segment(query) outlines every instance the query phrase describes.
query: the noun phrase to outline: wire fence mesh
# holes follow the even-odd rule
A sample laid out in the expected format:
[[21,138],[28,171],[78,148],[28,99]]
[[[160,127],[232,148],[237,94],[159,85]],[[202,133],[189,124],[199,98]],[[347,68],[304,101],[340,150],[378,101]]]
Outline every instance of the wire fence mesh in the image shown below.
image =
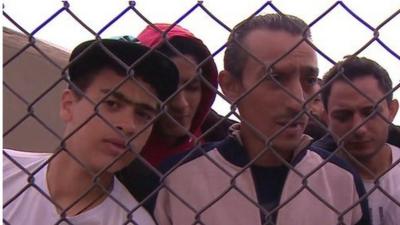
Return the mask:
[[[336,216],[336,224],[351,224],[346,217],[357,208],[359,203],[378,191],[388,199],[390,210],[399,212],[400,204],[400,189],[386,190],[383,177],[400,167],[400,159],[397,159],[380,174],[376,174],[345,149],[345,153],[356,162],[356,167],[364,168],[373,178],[372,187],[351,205],[338,209],[312,183],[324,167],[328,167],[333,155],[343,150],[344,139],[363,127],[375,117],[381,118],[380,122],[393,129],[397,129],[379,108],[379,104],[384,103],[387,96],[396,92],[400,85],[394,80],[393,88],[376,102],[355,85],[351,79],[344,80],[361,95],[368,99],[374,107],[363,120],[338,139],[338,146],[329,157],[325,158],[306,173],[300,170],[289,160],[285,159],[273,145],[274,140],[287,130],[299,119],[306,116],[324,131],[334,135],[329,127],[320,121],[308,110],[308,106],[330,83],[323,84],[320,90],[309,95],[304,101],[272,76],[269,69],[278,64],[294,51],[299,45],[306,43],[321,57],[333,65],[337,63],[329,54],[304,37],[284,55],[268,66],[244,45],[242,40],[234,39],[246,53],[246,57],[253,59],[265,67],[265,74],[249,89],[232,102],[230,110],[200,134],[192,132],[169,114],[166,108],[170,100],[177,97],[196,79],[200,80],[201,84],[228,103],[228,98],[217,88],[204,77],[202,67],[209,60],[223,54],[227,44],[218,47],[209,57],[194,65],[196,69],[196,76],[178,88],[175,93],[163,102],[159,102],[161,109],[137,134],[123,134],[126,150],[107,164],[95,170],[75,152],[70,150],[69,141],[92,120],[99,120],[113,132],[121,133],[99,108],[107,102],[107,98],[132,80],[149,94],[153,92],[136,79],[134,66],[142,59],[128,66],[126,77],[115,86],[101,99],[92,99],[81,89],[83,97],[89,102],[94,111],[73,130],[63,135],[54,129],[53,121],[49,121],[36,110],[54,90],[59,90],[60,85],[74,85],[70,80],[68,71],[72,62],[65,66],[54,58],[34,36],[60,15],[67,15],[101,43],[104,33],[126,14],[134,14],[149,26],[155,26],[136,5],[136,1],[129,1],[126,7],[97,32],[93,29],[75,13],[68,1],[63,1],[61,7],[32,31],[27,30],[14,19],[4,6],[3,17],[14,26],[24,35],[26,43],[3,61],[3,88],[7,95],[4,103],[12,105],[12,101],[22,102],[24,112],[11,122],[3,132],[4,143],[7,147],[7,138],[11,137],[27,120],[33,120],[54,137],[57,144],[53,154],[37,166],[32,167],[23,163],[13,154],[3,150],[3,158],[24,177],[24,182],[19,184],[19,189],[13,191],[12,196],[3,196],[3,224],[13,224],[15,215],[25,218],[29,216],[12,212],[13,202],[22,201],[27,190],[34,189],[37,196],[46,200],[49,205],[58,211],[58,218],[53,224],[81,224],[70,217],[69,210],[74,210],[75,214],[81,214],[106,198],[112,202],[112,207],[119,207],[124,213],[121,217],[125,224],[141,224],[134,215],[142,210],[143,205],[154,203],[155,198],[160,190],[171,199],[175,199],[180,208],[185,208],[181,211],[191,216],[190,224],[209,224],[211,212],[220,206],[226,197],[234,192],[239,196],[234,204],[258,208],[260,224],[278,224],[276,217],[297,198],[301,197],[305,190]],[[169,169],[162,172],[129,145],[164,115],[173,121],[174,125],[186,130],[186,134],[193,142],[195,147]],[[258,124],[254,124],[240,115],[237,110],[238,106],[261,85],[266,79],[270,79],[289,96],[303,106],[301,111],[294,114],[282,127],[271,134],[265,135]],[[217,156],[202,145],[208,134],[234,116],[256,136],[263,140],[264,146],[257,150],[257,154],[233,172],[221,163]],[[246,189],[242,180],[266,153],[272,154],[292,173],[300,179],[301,186],[274,207],[269,208],[262,204],[259,199]],[[148,196],[142,199],[134,206],[127,206],[113,191],[113,187],[105,186],[101,183],[102,176],[127,156],[128,153],[141,162],[147,170],[154,174],[159,185],[148,192]],[[48,169],[49,163],[60,154],[66,154],[82,168],[91,177],[92,183],[89,187],[84,188],[77,198],[65,206],[55,201],[48,189],[43,190],[38,177],[43,175],[43,171]],[[177,168],[191,159],[199,156],[223,178],[225,186],[218,188],[200,203],[193,204],[193,200],[185,199],[187,193],[181,193],[174,183],[169,180],[169,176],[179,176],[174,174]],[[40,89],[40,93],[34,96],[21,95],[20,87],[7,77],[11,67],[26,53],[33,50],[59,72],[58,76],[53,78],[51,83]],[[337,1],[307,25],[311,30],[335,10],[341,9],[372,33],[372,37],[364,43],[354,52],[348,52],[352,56],[357,56],[373,44],[377,44],[384,48],[396,61],[398,66],[400,62],[400,53],[380,38],[380,31],[390,22],[399,18],[400,9],[394,9],[394,13],[389,15],[377,26],[370,25],[342,1]],[[163,33],[164,41],[180,56],[191,62],[189,58],[171,45],[166,38],[170,30],[195,12],[201,11],[226,32],[231,32],[232,28],[226,24],[204,5],[202,1],[197,1]],[[267,9],[279,14],[285,15],[272,1],[267,1],[250,14],[247,19],[252,19]],[[80,202],[90,195],[93,190],[100,190],[101,195],[82,207]],[[105,47],[104,52],[121,64],[120,60]],[[59,111],[54,102],[46,110]],[[399,184],[399,177],[396,173],[393,182]],[[394,141],[399,139],[398,133],[393,136]],[[7,189],[7,182],[3,181],[4,189]],[[32,83],[28,85],[35,89],[36,84]],[[253,110],[257,111],[259,106],[252,106]],[[23,142],[24,137],[18,136],[19,141]],[[225,218],[233,215],[217,215]],[[23,68],[29,74],[30,68]],[[400,218],[398,214],[394,213],[395,218]],[[6,112],[4,121],[8,120]],[[237,205],[236,210],[243,209]],[[334,80],[342,76],[338,74]],[[207,184],[197,184],[202,187]],[[169,207],[164,211],[171,211]],[[28,205],[33,202],[24,202]],[[49,173],[44,178],[48,179]],[[310,212],[310,216],[316,216]],[[14,217],[8,217],[14,213]],[[236,206],[225,206],[229,208]],[[193,195],[198,193],[188,193]]]

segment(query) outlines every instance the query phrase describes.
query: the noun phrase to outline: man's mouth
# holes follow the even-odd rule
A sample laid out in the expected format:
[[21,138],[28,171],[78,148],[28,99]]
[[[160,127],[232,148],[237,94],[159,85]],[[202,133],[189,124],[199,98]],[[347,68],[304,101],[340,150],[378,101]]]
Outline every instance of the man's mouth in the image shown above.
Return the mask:
[[369,143],[369,141],[367,140],[353,140],[355,141],[350,141],[346,142],[349,143],[347,144],[351,146],[358,145],[365,145]]
[[105,139],[105,141],[109,146],[109,150],[114,154],[120,154],[124,153],[127,149],[127,147],[124,141],[125,140],[114,138],[107,138],[109,139]]
[[289,128],[301,127],[305,127],[305,121],[296,121],[292,122],[289,120],[287,121],[278,121],[277,124],[283,127],[286,126]]
[[181,125],[185,125],[187,123],[191,122],[190,120],[190,116],[186,115],[182,115],[176,116],[178,115],[173,115],[173,119],[177,121],[176,122],[180,123]]

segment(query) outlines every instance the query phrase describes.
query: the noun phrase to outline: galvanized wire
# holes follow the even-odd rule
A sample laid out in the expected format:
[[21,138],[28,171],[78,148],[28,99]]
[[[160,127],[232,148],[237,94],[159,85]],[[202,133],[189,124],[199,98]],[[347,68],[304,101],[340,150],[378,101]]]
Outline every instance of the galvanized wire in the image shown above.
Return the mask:
[[[67,77],[66,71],[72,62],[64,68],[60,66],[40,48],[36,44],[35,35],[53,20],[63,13],[68,15],[101,43],[101,35],[125,15],[129,13],[135,14],[147,24],[157,29],[153,24],[136,6],[135,1],[129,1],[126,8],[124,9],[97,32],[91,28],[72,11],[68,1],[62,1],[63,6],[30,32],[25,29],[5,11],[3,11],[4,18],[13,24],[18,30],[26,35],[28,43],[20,49],[13,56],[3,63],[3,68],[6,68],[29,48],[33,48],[46,60],[61,70],[61,77],[51,85],[40,95],[34,100],[30,102],[5,81],[2,85],[16,97],[23,102],[27,110],[26,114],[12,126],[3,133],[3,137],[7,137],[27,119],[33,118],[43,127],[59,139],[60,143],[58,150],[47,162],[49,162],[61,152],[66,152],[71,158],[75,160],[93,176],[93,185],[67,208],[60,207],[42,190],[35,184],[35,174],[48,164],[45,164],[33,171],[28,171],[4,151],[3,156],[10,160],[29,177],[25,186],[20,189],[8,202],[3,203],[3,209],[5,208],[28,188],[34,188],[57,208],[61,210],[60,219],[56,224],[64,222],[71,224],[66,215],[66,211],[83,198],[92,188],[99,187],[114,201],[127,212],[127,224],[131,223],[136,224],[132,217],[132,213],[140,207],[160,190],[165,189],[180,201],[195,214],[193,224],[205,224],[202,220],[202,213],[211,207],[228,193],[233,190],[237,191],[248,201],[259,208],[265,218],[274,213],[277,212],[299,194],[302,190],[307,190],[329,208],[337,214],[338,218],[337,224],[343,224],[343,218],[345,214],[359,203],[359,201],[344,211],[336,209],[315,192],[308,184],[308,179],[326,165],[334,154],[338,153],[339,148],[343,147],[343,139],[367,123],[368,119],[377,115],[389,123],[377,109],[362,122],[338,140],[338,148],[317,167],[307,174],[302,174],[281,156],[278,151],[272,147],[272,141],[300,117],[305,116],[312,117],[304,105],[302,112],[298,113],[289,123],[268,137],[258,130],[256,125],[247,121],[236,112],[238,103],[256,88],[266,77],[271,79],[290,96],[300,103],[300,99],[271,76],[270,69],[288,55],[299,45],[305,42],[311,46],[317,53],[333,65],[337,63],[330,56],[304,37],[284,55],[266,66],[260,59],[250,53],[243,44],[235,40],[248,55],[252,59],[263,65],[266,72],[254,86],[243,94],[231,104],[231,110],[199,137],[187,130],[187,135],[195,139],[196,147],[167,172],[163,174],[132,149],[128,147],[127,152],[132,153],[160,178],[161,184],[156,190],[152,191],[151,195],[133,209],[128,209],[117,199],[110,195],[110,191],[98,183],[99,176],[103,173],[125,154],[120,155],[109,165],[99,171],[92,171],[78,158],[66,148],[65,143],[70,138],[93,118],[99,118],[113,130],[119,132],[98,110],[100,104],[117,89],[134,76],[128,76],[107,95],[97,103],[86,97],[84,92],[79,93],[93,104],[94,113],[72,132],[63,137],[54,132],[46,120],[35,114],[35,106],[52,90],[60,83],[65,82],[73,86]],[[265,152],[272,152],[286,167],[302,178],[303,186],[290,198],[270,211],[265,209],[254,199],[237,186],[236,179],[252,166]],[[265,142],[264,148],[260,150],[256,157],[251,160],[235,174],[231,174],[227,171],[201,147],[201,140],[221,123],[233,115],[240,119],[242,124],[246,124],[258,136]],[[181,194],[164,182],[177,167],[194,155],[200,153],[217,168],[230,178],[230,184],[220,194],[201,209],[197,209],[182,197]],[[318,17],[308,24],[309,30],[335,9],[340,8],[344,9],[354,20],[370,30],[372,34],[371,39],[351,55],[355,57],[375,42],[379,43],[389,54],[400,61],[400,55],[383,41],[379,37],[379,30],[400,14],[400,8],[389,16],[375,28],[369,24],[342,1],[337,1],[326,10],[320,13]],[[167,32],[196,11],[201,11],[227,32],[232,32],[231,28],[204,6],[202,1],[198,1],[175,21],[165,32],[159,31],[165,42],[179,55],[184,56],[167,41]],[[196,66],[196,75],[193,79],[199,78],[204,86],[212,90],[218,96],[227,101],[226,97],[204,78],[201,68],[208,60],[222,53],[227,45],[223,45]],[[380,186],[379,179],[400,163],[398,160],[382,174],[377,176],[374,188],[361,197],[360,201],[366,198],[374,191],[378,190],[400,207],[400,202],[388,193],[385,189]],[[165,111],[166,104],[189,84],[189,82],[179,88],[175,93],[164,102],[160,102],[163,110],[144,128],[148,127],[161,116],[165,115],[172,120],[175,119]],[[347,83],[376,106],[385,100],[386,96],[392,93],[400,87],[399,83],[379,101],[375,102],[353,84],[351,80],[344,76]],[[278,14],[284,14],[270,1],[266,1],[247,18],[250,19],[259,14],[265,9],[270,8]],[[133,71],[134,66],[149,55],[154,48],[132,65],[126,65],[104,46],[102,46],[103,50],[129,71]],[[128,143],[134,140],[142,131],[132,137],[128,137]],[[312,99],[318,92],[306,100],[304,104],[310,103]],[[368,170],[370,174],[374,174],[359,162],[358,165]],[[184,128],[178,121],[174,121],[177,126]],[[9,224],[7,220],[3,220],[4,224]],[[329,133],[328,127],[323,128]],[[343,76],[338,73],[336,77]]]

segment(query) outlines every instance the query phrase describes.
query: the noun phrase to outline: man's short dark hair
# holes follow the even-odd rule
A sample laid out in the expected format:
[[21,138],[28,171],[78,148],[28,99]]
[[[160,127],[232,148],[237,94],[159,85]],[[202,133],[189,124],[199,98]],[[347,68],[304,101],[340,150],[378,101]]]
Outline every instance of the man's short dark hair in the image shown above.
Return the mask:
[[[292,15],[270,14],[263,15],[259,15],[245,20],[240,23],[234,27],[229,37],[227,42],[226,47],[224,58],[224,69],[230,72],[234,77],[241,78],[243,71],[244,65],[246,64],[249,54],[243,49],[247,46],[242,45],[245,38],[251,31],[259,29],[266,29],[276,31],[285,31],[289,33],[289,34],[302,36],[307,39],[311,39],[311,33],[308,26],[304,21],[299,18]],[[267,45],[269,43],[264,43]]]
[[100,71],[104,69],[111,69],[119,75],[127,77],[133,74],[133,77],[140,79],[147,83],[155,89],[158,98],[163,101],[175,92],[177,88],[179,80],[179,74],[175,64],[162,54],[145,46],[129,41],[110,39],[102,39],[101,41],[93,40],[84,42],[77,46],[72,52],[70,58],[70,64],[68,68],[70,84],[69,88],[75,91],[81,97],[80,93],[85,91],[93,81]]
[[370,59],[363,57],[352,56],[347,58],[344,60],[339,62],[334,66],[324,75],[323,80],[323,85],[321,91],[321,97],[326,111],[331,90],[332,86],[336,81],[343,81],[348,82],[345,80],[353,81],[358,78],[370,76],[374,77],[378,82],[379,87],[381,91],[385,94],[389,93],[386,97],[387,103],[391,102],[393,98],[392,87],[392,82],[390,77],[387,71],[381,66],[376,62]]

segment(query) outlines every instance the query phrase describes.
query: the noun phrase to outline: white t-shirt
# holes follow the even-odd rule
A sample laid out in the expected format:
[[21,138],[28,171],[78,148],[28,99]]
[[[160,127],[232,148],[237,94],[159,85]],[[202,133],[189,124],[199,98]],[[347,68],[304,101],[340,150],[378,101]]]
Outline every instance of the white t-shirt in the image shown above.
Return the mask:
[[[398,225],[400,218],[400,211],[399,207],[378,188],[377,188],[368,196],[368,200],[372,222],[373,225]],[[400,201],[400,163],[395,166],[383,176],[379,180],[379,186],[388,194],[394,198],[398,201]],[[400,159],[400,148],[390,145],[392,152],[392,165],[398,160]],[[364,180],[364,184],[367,192],[375,187],[374,181],[370,181]],[[393,223],[384,222],[390,219],[397,222]]]
[[[22,152],[11,150],[4,150],[3,159],[3,219],[12,225],[50,225],[55,224],[63,219],[56,210],[56,208],[49,199],[49,194],[46,177],[47,165],[47,161],[51,155],[50,153],[34,153]],[[126,223],[127,224],[150,225],[156,224],[144,208],[138,207],[138,203],[121,183],[115,178],[113,189],[110,195],[115,199],[108,197],[101,203],[95,207],[75,216],[67,217],[59,224],[94,225],[115,225],[124,224],[128,219],[129,214],[134,222]],[[25,172],[7,157],[6,154],[10,156],[22,166],[26,170]],[[31,181],[32,185],[28,184],[28,175],[26,172],[33,174]],[[135,210],[132,214],[128,213]]]

